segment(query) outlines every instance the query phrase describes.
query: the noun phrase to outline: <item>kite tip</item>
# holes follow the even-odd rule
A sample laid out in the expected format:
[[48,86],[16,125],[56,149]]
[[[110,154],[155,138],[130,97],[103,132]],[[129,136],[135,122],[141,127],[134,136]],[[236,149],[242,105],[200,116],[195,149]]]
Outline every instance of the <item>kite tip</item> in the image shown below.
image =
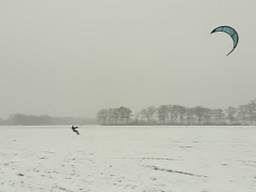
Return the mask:
[[215,29],[211,31],[210,34],[213,34],[215,31]]
[[230,52],[225,55],[228,56],[233,52],[235,48],[233,48]]

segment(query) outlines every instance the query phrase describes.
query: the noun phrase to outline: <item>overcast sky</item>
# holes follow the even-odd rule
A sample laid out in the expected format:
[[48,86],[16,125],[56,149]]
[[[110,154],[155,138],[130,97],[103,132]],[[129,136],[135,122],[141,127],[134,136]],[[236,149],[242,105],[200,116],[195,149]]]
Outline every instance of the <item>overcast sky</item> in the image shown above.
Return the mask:
[[[1,87],[0,102],[0,116],[5,117],[12,113],[45,114],[60,116],[64,115],[93,117],[98,110],[105,107],[117,107],[121,105],[127,106],[135,111],[149,105],[172,104],[180,104],[190,106],[202,105],[210,107],[226,107],[230,105],[237,106],[248,102],[256,97],[256,50],[254,46],[256,42],[256,10],[256,2],[252,0],[117,0],[96,0],[90,1],[76,0],[0,0],[0,83]],[[218,33],[210,36],[210,31],[220,25],[230,25],[237,29],[241,38],[236,50],[229,57],[225,56],[232,48],[232,41],[226,34]]]

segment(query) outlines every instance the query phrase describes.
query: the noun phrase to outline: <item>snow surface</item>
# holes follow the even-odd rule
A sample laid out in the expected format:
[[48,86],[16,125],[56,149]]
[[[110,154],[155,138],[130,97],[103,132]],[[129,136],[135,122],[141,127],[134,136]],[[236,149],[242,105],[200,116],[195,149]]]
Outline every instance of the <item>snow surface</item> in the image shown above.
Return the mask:
[[14,127],[0,127],[0,192],[106,192],[256,192],[256,127],[164,127],[158,126],[148,127],[144,126],[136,127],[115,127],[85,126],[79,129],[81,136],[76,135],[68,126],[48,127],[27,127],[18,126]]

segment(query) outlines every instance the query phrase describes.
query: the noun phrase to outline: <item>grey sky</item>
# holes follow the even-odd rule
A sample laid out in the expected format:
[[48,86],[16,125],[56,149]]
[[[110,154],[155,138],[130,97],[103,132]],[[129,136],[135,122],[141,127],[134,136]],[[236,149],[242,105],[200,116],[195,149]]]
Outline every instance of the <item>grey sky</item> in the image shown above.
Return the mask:
[[[1,25],[0,36],[0,83],[1,87],[0,102],[0,116],[5,116],[18,112],[33,114],[67,115],[82,116],[94,116],[98,109],[105,107],[116,107],[120,105],[124,105],[136,110],[149,105],[171,104],[172,103],[190,106],[201,105],[212,107],[225,107],[229,105],[240,105],[256,97],[255,80],[256,65],[255,60],[256,50],[254,46],[256,42],[255,1],[251,0],[148,0],[96,0],[92,1],[74,0],[1,0],[0,4],[0,21]],[[214,27],[225,24],[233,26],[239,31],[240,39],[239,47],[228,57],[224,56],[232,47],[231,39],[224,34],[208,34]]]

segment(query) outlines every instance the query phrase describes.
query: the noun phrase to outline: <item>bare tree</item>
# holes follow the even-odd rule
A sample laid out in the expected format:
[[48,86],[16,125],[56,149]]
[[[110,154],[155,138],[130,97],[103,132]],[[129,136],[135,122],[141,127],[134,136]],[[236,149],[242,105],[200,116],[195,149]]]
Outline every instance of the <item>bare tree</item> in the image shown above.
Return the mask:
[[168,114],[169,110],[168,106],[164,105],[162,105],[158,108],[157,112],[158,110],[158,116],[159,122],[165,124],[167,122],[168,118]]
[[236,119],[237,109],[234,107],[230,107],[232,106],[228,107],[226,111],[227,115],[227,119],[231,125],[232,124],[235,123]]
[[141,113],[141,114],[143,117],[144,118],[145,118],[148,124],[152,123],[153,121],[153,116],[157,110],[155,107],[151,106],[147,108],[142,110]]

